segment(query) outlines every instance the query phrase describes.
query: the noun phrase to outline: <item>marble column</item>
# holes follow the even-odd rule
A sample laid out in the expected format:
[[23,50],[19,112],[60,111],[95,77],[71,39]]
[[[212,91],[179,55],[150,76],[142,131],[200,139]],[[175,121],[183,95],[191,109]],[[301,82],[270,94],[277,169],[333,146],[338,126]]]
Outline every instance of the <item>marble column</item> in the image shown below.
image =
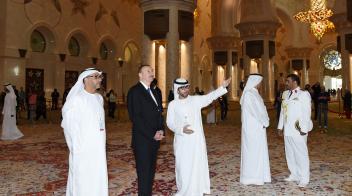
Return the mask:
[[122,68],[118,68],[117,71],[117,94],[118,102],[123,103],[124,103],[125,100],[124,99],[123,81],[123,75]]
[[[265,102],[270,102],[274,101],[274,71],[272,67],[270,62],[269,51],[269,41],[274,41],[276,36],[276,32],[281,24],[276,20],[277,16],[273,10],[275,10],[273,5],[269,1],[261,4],[264,5],[259,8],[260,8],[257,12],[249,13],[244,10],[240,11],[244,18],[234,26],[240,31],[241,37],[243,41],[243,55],[245,71],[245,75],[248,76],[248,71],[251,63],[251,59],[258,58],[260,59],[260,63],[259,70],[264,76],[262,87],[263,97]],[[246,46],[248,41],[263,41],[263,50],[264,50],[262,54],[257,54],[252,51],[247,51]],[[262,21],[263,14],[270,15],[273,20]],[[250,2],[246,0],[245,4]],[[255,45],[252,47],[260,47]],[[268,6],[264,8],[264,6]]]
[[[232,50],[227,50],[227,61],[226,68],[225,72],[226,71],[224,79],[229,79],[227,78],[232,77]],[[232,83],[230,83],[230,85],[228,87],[228,100],[231,101],[233,100],[232,92],[233,90]],[[220,82],[222,82],[221,80]]]
[[275,77],[274,62],[274,58],[270,59],[269,58],[268,71],[268,79],[267,83],[268,87],[267,91],[268,95],[267,100],[269,102],[274,102],[275,98]]
[[352,33],[352,25],[351,21],[347,20],[348,15],[346,7],[347,7],[347,1],[336,1],[334,7],[333,6],[334,14],[331,18],[331,21],[334,23],[338,36],[340,36],[341,50],[341,57],[342,73],[343,71],[342,78],[342,90],[347,89],[352,90],[352,51],[348,51],[347,48],[351,48],[351,46],[347,46],[345,45],[346,41],[346,35],[351,35]]
[[178,22],[178,10],[176,6],[172,6],[169,10],[169,31],[167,35],[167,65],[168,69],[166,71],[166,84],[167,88],[165,89],[169,89],[172,87],[174,79],[179,77],[180,75],[180,64],[179,66],[180,60],[179,43]]
[[142,64],[146,64],[151,65],[155,70],[155,60],[154,62],[155,56],[155,44],[152,40],[151,41],[147,35],[143,35],[142,44],[142,56],[141,60]]
[[233,65],[233,67],[231,75],[232,79],[231,86],[232,89],[231,96],[233,100],[238,101],[239,99],[238,92],[239,88],[239,84],[240,78],[238,72],[239,74],[239,64],[237,60],[237,63]]
[[4,70],[5,58],[1,56],[0,57],[0,83],[3,84],[5,83],[4,78]]
[[192,76],[193,54],[193,38],[191,39],[187,42],[187,69],[186,74],[188,75],[187,78],[191,81],[192,81],[192,77],[190,76]]
[[54,77],[54,81],[53,86],[60,92],[61,96],[65,90],[65,77],[66,65],[65,61],[61,61],[59,57],[58,60],[56,64],[55,65],[54,73],[55,73]]
[[239,99],[242,93],[242,89],[241,91],[240,86],[241,81],[244,81],[244,69],[242,69],[240,64],[241,62],[239,61],[237,68],[238,69],[237,74],[237,86],[238,90],[237,91],[237,95],[238,99]]
[[275,101],[274,100],[274,82],[273,74],[274,76],[274,71],[272,68],[272,64],[270,60],[269,53],[269,40],[266,36],[263,41],[264,43],[264,54],[262,55],[261,66],[261,72],[263,75],[263,83],[262,87],[263,91],[263,97],[264,101],[269,102]]
[[119,104],[121,99],[122,100],[120,96],[121,96],[121,92],[119,92],[120,88],[119,83],[120,78],[119,69],[120,66],[118,60],[116,59],[113,64],[113,66],[114,66],[112,70],[114,71],[110,72],[114,74],[114,80],[112,84],[112,85],[116,94],[117,94],[117,101]]
[[[179,11],[185,11],[190,13],[194,13],[195,5],[193,1],[157,0],[140,0],[140,5],[143,11],[144,12],[151,11],[164,10],[168,12],[168,31],[167,33],[161,30],[159,33],[166,34],[165,38],[164,36],[151,40],[144,35],[143,39],[142,62],[150,65],[155,68],[156,76],[158,80],[158,84],[163,94],[163,101],[167,101],[167,96],[166,96],[173,85],[173,80],[181,76],[182,70],[180,66],[181,57],[180,54],[180,47],[179,22],[178,20],[179,16]],[[185,64],[186,69],[184,73],[189,80],[191,73],[193,53],[193,40],[186,43],[187,47],[186,48],[187,53],[185,56]],[[162,46],[157,46],[159,41]]]
[[303,63],[302,74],[302,78],[301,87],[303,87],[307,84],[309,83],[308,80],[307,65],[307,59],[303,59]]
[[162,93],[163,101],[167,101],[167,97],[169,90],[170,88],[171,90],[171,86],[166,86],[167,83],[164,82],[167,81],[167,74],[169,70],[169,67],[166,66],[166,54],[167,56],[166,50],[164,45],[160,44],[161,45],[156,45],[156,50],[158,55],[156,56],[157,58],[157,73],[156,78],[158,78],[158,86],[160,89]]
[[244,66],[244,75],[245,79],[247,79],[250,73],[251,61],[251,59],[246,55],[245,54],[243,58]]
[[343,77],[342,84],[342,88],[351,90],[352,89],[352,85],[351,82],[352,76],[351,55],[348,50],[344,49],[346,48],[345,41],[345,35],[347,34],[340,34],[341,40],[341,61],[343,72],[342,79]]
[[217,81],[221,78],[217,78],[218,72],[218,68],[213,61],[214,61],[213,56],[214,52],[217,51],[226,51],[227,59],[227,61],[224,68],[225,73],[224,74],[224,78],[228,79],[226,78],[232,77],[232,81],[229,87],[228,99],[231,101],[235,100],[236,95],[236,84],[238,79],[237,70],[236,66],[239,66],[237,65],[233,65],[232,52],[239,51],[240,46],[241,47],[239,38],[236,36],[226,36],[220,35],[216,36],[213,36],[207,39],[207,42],[209,47],[212,51],[212,58],[211,56],[213,67],[213,84],[215,88],[220,82],[220,85],[222,81]]
[[191,76],[192,70],[193,54],[192,50],[193,51],[192,45],[193,45],[192,41],[188,42],[182,41],[181,46],[180,55],[181,53],[180,61],[180,65],[181,71],[180,69],[181,74],[180,74],[182,78],[184,78],[188,80],[192,83],[190,80],[192,79]]
[[215,64],[213,54],[211,56],[212,61],[211,59],[211,69],[212,67],[211,74],[212,82],[212,86],[214,89],[217,88],[217,79],[218,81],[217,72],[217,65]]
[[306,47],[289,47],[285,49],[285,50],[288,56],[289,60],[290,69],[289,74],[293,73],[292,60],[297,59],[302,60],[303,62],[303,66],[301,70],[297,70],[297,71],[301,71],[301,87],[309,83],[309,75],[307,67],[307,60],[309,60],[311,52],[313,49],[314,48]]
[[4,84],[5,82],[4,78],[5,76],[5,57],[6,39],[6,26],[7,10],[6,12],[7,6],[7,1],[0,1],[0,84]]

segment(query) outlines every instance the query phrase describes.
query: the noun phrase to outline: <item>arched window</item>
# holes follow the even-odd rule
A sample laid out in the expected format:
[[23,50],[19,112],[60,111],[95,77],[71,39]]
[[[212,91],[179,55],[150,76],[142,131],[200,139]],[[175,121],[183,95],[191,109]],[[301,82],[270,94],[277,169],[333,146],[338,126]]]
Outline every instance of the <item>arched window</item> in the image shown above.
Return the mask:
[[31,35],[31,48],[33,52],[41,52],[41,53],[45,52],[46,46],[46,42],[45,38],[42,33],[37,30],[34,30]]
[[69,47],[68,45],[70,55],[73,56],[79,56],[80,54],[80,46],[78,41],[75,37],[71,37],[71,38],[69,42]]
[[106,45],[105,43],[101,43],[100,49],[100,53],[101,59],[106,60],[108,59],[109,50]]
[[329,50],[331,51],[327,52],[323,58],[323,62],[325,67],[328,69],[333,70],[337,70],[342,68],[341,61],[341,55],[338,51],[334,50]]
[[322,63],[324,67],[324,74],[323,72],[324,78],[323,83],[327,90],[328,89],[333,89],[342,88],[342,79],[341,75],[342,75],[341,55],[338,51],[331,49],[326,51],[326,52],[322,54]]
[[131,62],[132,58],[132,52],[130,48],[131,47],[126,47],[124,53],[124,58],[125,62]]

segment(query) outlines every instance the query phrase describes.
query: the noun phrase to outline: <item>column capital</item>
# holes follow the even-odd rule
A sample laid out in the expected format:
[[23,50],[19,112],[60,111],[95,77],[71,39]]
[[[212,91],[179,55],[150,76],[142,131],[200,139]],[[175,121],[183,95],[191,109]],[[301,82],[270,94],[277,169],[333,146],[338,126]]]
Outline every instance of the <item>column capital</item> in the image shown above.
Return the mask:
[[143,11],[155,10],[156,9],[168,9],[176,6],[178,9],[179,10],[189,11],[193,13],[193,12],[196,7],[193,0],[140,0],[140,5]]
[[310,57],[311,51],[312,53],[313,48],[305,47],[287,47],[285,50],[289,58],[296,58],[309,59]]
[[211,48],[213,50],[228,50],[232,49],[233,50],[237,50],[241,47],[241,43],[239,38],[234,36],[213,36],[209,38],[208,37],[207,41],[209,48]]
[[266,36],[270,37],[274,39],[275,38],[277,29],[282,25],[278,22],[274,21],[265,21],[263,22],[248,22],[236,24],[235,26],[240,32],[240,37],[243,39],[247,39],[253,37],[262,36]]

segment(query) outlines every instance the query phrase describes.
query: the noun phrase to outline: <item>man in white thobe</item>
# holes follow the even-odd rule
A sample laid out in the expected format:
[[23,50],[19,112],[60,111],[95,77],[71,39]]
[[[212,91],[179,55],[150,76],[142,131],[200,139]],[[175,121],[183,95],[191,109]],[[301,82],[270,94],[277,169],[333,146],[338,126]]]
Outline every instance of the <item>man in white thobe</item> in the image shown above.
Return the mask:
[[14,90],[11,84],[6,84],[5,87],[6,96],[5,96],[3,109],[2,112],[3,118],[1,139],[4,140],[15,140],[20,138],[24,136],[23,135],[21,131],[17,128],[16,121],[16,108],[17,104],[16,97]]
[[83,71],[80,75],[76,83],[71,89],[68,95],[62,110],[63,118],[61,125],[64,129],[65,138],[70,152],[69,157],[69,169],[66,196],[108,196],[108,179],[106,153],[106,139],[105,120],[102,96],[96,91],[100,86],[102,79],[102,73],[94,68],[90,68]]
[[309,92],[301,90],[299,86],[300,84],[300,78],[294,74],[289,74],[286,79],[287,91],[283,92],[282,99],[282,103],[280,117],[278,127],[278,132],[281,136],[284,129],[284,135],[285,149],[287,164],[290,172],[290,176],[284,180],[287,181],[293,181],[298,182],[298,187],[304,187],[308,185],[310,176],[309,165],[309,159],[307,141],[308,132],[312,130],[313,126],[311,119],[311,98]]
[[205,139],[202,122],[201,109],[205,107],[227,92],[226,88],[232,79],[225,80],[222,85],[216,90],[206,95],[189,96],[189,92],[190,86],[187,80],[180,78],[174,81],[174,100],[169,104],[167,114],[167,125],[174,133],[174,152],[176,164],[175,168],[176,176],[177,191],[176,196],[203,196],[203,194],[210,194],[210,183],[208,163],[206,144]]
[[241,98],[240,100],[241,108],[242,133],[241,134],[241,160],[240,183],[246,185],[252,184],[257,185],[262,185],[266,182],[271,182],[270,167],[266,131],[266,129],[269,125],[269,119],[267,111],[262,98],[259,93],[258,89],[263,78],[260,74],[251,74],[248,79]]

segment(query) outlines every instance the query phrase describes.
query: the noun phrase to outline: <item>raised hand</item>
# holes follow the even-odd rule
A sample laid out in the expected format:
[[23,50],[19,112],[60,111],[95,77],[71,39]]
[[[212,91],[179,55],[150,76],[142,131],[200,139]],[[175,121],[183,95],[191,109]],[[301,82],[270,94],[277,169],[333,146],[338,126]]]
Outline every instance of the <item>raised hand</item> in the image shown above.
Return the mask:
[[164,131],[161,130],[157,131],[154,137],[154,139],[158,141],[162,140],[165,136],[164,137],[163,132]]

